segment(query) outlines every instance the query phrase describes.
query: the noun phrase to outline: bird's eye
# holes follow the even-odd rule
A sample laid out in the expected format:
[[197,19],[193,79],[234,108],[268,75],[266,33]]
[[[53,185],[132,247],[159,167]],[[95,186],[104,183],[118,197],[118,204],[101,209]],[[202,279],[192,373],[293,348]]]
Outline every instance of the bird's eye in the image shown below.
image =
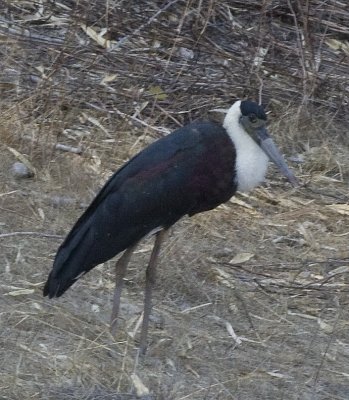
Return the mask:
[[252,123],[256,123],[258,119],[256,115],[254,114],[250,114],[249,117],[250,122]]

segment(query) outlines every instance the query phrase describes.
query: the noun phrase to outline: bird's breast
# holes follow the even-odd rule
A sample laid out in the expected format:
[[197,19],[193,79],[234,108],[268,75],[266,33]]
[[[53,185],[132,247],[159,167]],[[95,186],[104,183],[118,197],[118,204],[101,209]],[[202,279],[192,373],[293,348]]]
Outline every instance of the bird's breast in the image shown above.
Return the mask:
[[269,161],[268,157],[260,147],[251,139],[250,145],[244,148],[240,148],[237,153],[236,164],[236,171],[237,177],[238,191],[245,192],[250,191],[264,181],[268,166]]

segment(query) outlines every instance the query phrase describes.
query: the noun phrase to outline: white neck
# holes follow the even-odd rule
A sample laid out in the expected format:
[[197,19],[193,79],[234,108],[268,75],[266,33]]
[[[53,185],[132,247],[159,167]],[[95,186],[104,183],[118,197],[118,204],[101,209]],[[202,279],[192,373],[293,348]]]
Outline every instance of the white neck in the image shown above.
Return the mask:
[[223,125],[229,135],[235,146],[236,152],[236,178],[238,187],[238,191],[246,192],[252,189],[264,181],[268,165],[268,157],[261,148],[250,136],[244,129],[239,120],[242,114],[240,109],[241,101],[237,101],[229,109],[224,120]]

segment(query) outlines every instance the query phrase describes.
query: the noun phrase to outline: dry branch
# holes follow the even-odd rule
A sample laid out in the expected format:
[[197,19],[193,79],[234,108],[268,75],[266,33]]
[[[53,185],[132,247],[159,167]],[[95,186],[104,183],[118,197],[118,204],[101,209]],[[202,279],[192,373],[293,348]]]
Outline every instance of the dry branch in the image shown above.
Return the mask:
[[38,232],[33,232],[27,231],[29,232],[13,232],[0,234],[0,239],[3,238],[7,238],[17,236],[24,236],[41,237],[58,239],[62,239],[65,237],[61,235],[50,234]]

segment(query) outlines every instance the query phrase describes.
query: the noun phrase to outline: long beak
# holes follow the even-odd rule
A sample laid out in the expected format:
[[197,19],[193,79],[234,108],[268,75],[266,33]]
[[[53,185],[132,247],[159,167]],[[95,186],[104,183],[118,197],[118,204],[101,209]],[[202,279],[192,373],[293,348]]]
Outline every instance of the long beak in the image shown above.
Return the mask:
[[283,157],[269,135],[265,127],[258,128],[257,134],[260,141],[260,146],[263,150],[279,169],[281,173],[285,176],[294,187],[298,187],[299,183],[297,179],[292,172],[288,167]]

